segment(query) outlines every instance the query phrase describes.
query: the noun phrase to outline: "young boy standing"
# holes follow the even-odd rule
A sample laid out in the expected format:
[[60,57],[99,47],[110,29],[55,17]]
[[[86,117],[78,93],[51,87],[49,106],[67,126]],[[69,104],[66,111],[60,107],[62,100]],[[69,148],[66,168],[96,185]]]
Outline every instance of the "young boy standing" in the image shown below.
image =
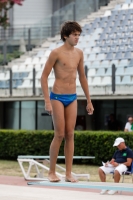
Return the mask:
[[[86,109],[89,114],[93,114],[94,109],[90,98],[88,85],[84,70],[83,56],[83,52],[79,49],[75,47],[77,45],[80,35],[82,31],[80,26],[77,22],[71,21],[73,22],[69,21],[64,23],[61,29],[61,38],[64,43],[61,47],[54,49],[51,53],[45,65],[42,75],[41,80],[41,84],[44,96],[45,106],[45,110],[51,115],[52,115],[54,127],[54,137],[50,146],[50,164],[49,177],[49,181],[56,182],[60,181],[55,172],[56,163],[59,150],[61,144],[63,139],[65,139],[65,144],[64,149],[66,168],[66,176],[65,180],[71,182],[76,182],[75,178],[71,174],[73,158],[74,148],[74,130],[76,121],[77,113],[77,106],[76,83],[76,76],[78,71],[79,79],[80,83],[83,90],[85,94],[87,100],[87,104]],[[48,76],[53,68],[55,76],[55,81],[53,85],[52,91],[49,97],[48,86]]]

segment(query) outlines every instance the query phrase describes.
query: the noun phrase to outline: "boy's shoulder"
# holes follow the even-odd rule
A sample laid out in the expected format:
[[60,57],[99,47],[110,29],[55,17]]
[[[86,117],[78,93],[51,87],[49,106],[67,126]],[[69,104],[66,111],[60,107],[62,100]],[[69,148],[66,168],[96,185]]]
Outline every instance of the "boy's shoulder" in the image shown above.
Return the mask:
[[75,47],[75,51],[76,49],[79,53],[83,53],[83,51],[77,47]]

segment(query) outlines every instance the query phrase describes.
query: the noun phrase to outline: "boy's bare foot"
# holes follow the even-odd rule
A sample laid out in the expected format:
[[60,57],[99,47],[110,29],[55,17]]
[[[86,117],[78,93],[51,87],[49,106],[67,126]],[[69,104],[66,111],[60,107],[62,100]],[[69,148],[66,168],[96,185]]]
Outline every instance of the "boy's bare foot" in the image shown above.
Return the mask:
[[49,181],[52,182],[59,182],[61,180],[56,176],[57,175],[53,173],[49,173],[48,176]]
[[65,181],[68,182],[74,183],[78,182],[78,180],[71,176],[69,176],[65,178]]

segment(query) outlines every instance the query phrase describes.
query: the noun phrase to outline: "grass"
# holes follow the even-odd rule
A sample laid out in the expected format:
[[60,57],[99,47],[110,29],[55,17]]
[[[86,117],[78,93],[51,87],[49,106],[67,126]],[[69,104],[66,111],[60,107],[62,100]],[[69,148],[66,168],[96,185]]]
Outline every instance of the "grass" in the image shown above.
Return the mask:
[[[14,161],[0,160],[0,175],[11,176],[16,176],[23,177],[23,175],[19,165],[17,161]],[[98,166],[91,165],[79,164],[81,165],[74,164],[72,170],[75,173],[79,173],[90,174],[90,181],[93,182],[99,182],[100,180],[98,174]],[[132,183],[131,176],[125,176],[125,178],[124,182],[127,183]],[[113,182],[112,174],[108,174],[110,175],[107,175],[107,182]],[[34,167],[33,167],[31,175],[32,177],[36,176],[36,172]],[[25,169],[28,169],[28,165],[29,164],[25,163],[24,164]],[[45,176],[47,176],[47,171],[44,172]],[[63,164],[59,164],[64,167],[66,166]],[[58,170],[58,172],[62,172],[60,171]],[[83,180],[82,178],[81,180]]]

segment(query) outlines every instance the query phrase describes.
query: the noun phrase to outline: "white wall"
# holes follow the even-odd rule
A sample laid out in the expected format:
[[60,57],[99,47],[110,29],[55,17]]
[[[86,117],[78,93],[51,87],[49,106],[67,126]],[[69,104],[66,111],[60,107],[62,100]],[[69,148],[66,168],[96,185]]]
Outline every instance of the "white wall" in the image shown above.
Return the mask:
[[13,9],[14,9],[13,20],[14,27],[15,26],[26,25],[31,24],[35,24],[35,25],[41,21],[42,19],[44,22],[45,17],[50,16],[48,15],[52,14],[52,0],[25,0],[22,6],[15,5]]

